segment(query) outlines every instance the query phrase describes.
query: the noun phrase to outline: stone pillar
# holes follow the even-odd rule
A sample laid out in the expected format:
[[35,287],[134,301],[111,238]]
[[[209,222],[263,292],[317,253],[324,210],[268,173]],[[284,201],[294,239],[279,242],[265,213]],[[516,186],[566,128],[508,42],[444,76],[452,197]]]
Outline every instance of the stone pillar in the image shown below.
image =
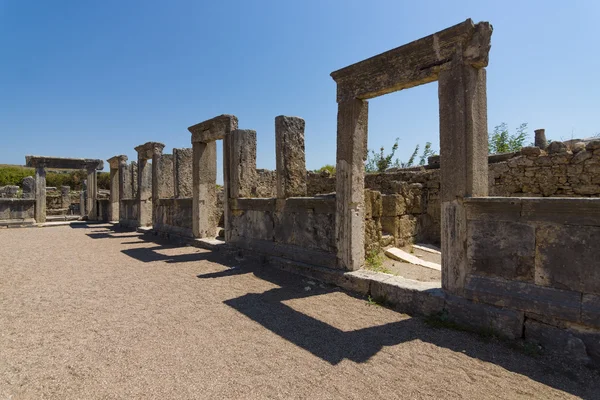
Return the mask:
[[137,198],[138,196],[138,165],[136,161],[132,161],[131,166],[130,164],[131,169],[130,174],[131,172],[131,186],[132,194],[131,198]]
[[347,270],[357,270],[363,266],[365,257],[364,250],[364,234],[365,228],[364,211],[364,165],[367,155],[368,115],[368,102],[360,99],[338,102],[336,173],[336,239],[338,267]]
[[216,236],[217,221],[215,221],[216,193],[216,142],[212,141],[207,143],[199,142],[193,142],[193,232],[194,236],[200,238]]
[[88,220],[98,220],[97,197],[97,176],[96,165],[87,167],[87,197],[86,208]]
[[[157,194],[157,199],[168,199],[173,198],[175,194],[174,183],[174,164],[173,155],[169,154],[163,154],[159,156],[158,162],[153,161],[153,175],[156,170]],[[157,167],[154,167],[155,163]]]
[[67,211],[66,213],[68,216],[68,212],[71,205],[70,190],[70,186],[61,186],[61,208],[65,209],[66,207]]
[[175,198],[192,198],[192,180],[193,148],[183,148],[181,149],[173,149],[173,164],[174,186]]
[[[137,173],[138,189],[138,193],[137,197],[138,203],[138,223],[140,227],[147,227],[152,225],[153,221],[153,200],[158,198],[158,173],[152,173],[160,169],[161,160],[164,144],[156,142],[149,142],[134,148],[138,153]],[[152,164],[150,167],[147,160],[152,159]]]
[[305,144],[304,137],[305,121],[301,118],[295,117],[279,116],[275,118],[276,150],[277,197],[281,199],[292,197],[302,197],[306,196],[307,190],[307,178],[305,162]]
[[87,180],[82,181],[82,189],[80,195],[80,212],[81,218],[83,218],[87,215],[86,212],[86,208],[87,188]]
[[488,144],[487,123],[486,72],[484,68],[477,68],[463,63],[461,57],[456,57],[440,72],[438,88],[440,123],[441,200],[442,204],[442,287],[452,293],[462,295],[466,277],[468,273],[467,254],[467,231],[466,216],[463,200],[469,197],[483,197],[488,195]]
[[545,129],[538,129],[534,131],[535,135],[535,138],[534,145],[538,147],[543,150],[544,150],[548,147],[547,140],[545,134]]
[[22,196],[23,199],[34,199],[35,197],[35,180],[33,177],[29,176],[30,177],[25,177],[22,181],[22,187],[23,191]]
[[121,173],[126,165],[128,157],[125,155],[118,155],[107,160],[110,168],[110,202],[108,212],[108,217],[109,221],[118,221],[120,217],[120,201],[123,197],[124,193],[124,184]]
[[44,164],[36,165],[35,178],[35,197],[36,201],[35,208],[35,219],[37,223],[42,223],[46,222],[46,170]]
[[230,156],[229,172],[230,176],[229,196],[233,199],[247,197],[251,196],[252,188],[256,180],[256,148],[257,144],[256,137],[256,131],[252,130],[242,130],[238,129],[231,132],[229,136]]

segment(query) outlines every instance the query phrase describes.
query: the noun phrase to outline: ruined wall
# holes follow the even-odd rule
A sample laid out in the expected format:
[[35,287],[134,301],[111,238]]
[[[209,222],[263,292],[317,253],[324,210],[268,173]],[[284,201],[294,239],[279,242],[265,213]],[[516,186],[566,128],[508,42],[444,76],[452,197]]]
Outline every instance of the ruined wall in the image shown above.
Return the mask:
[[267,199],[234,199],[231,203],[232,214],[231,219],[231,242],[238,247],[249,249],[266,254],[285,258],[314,265],[336,268],[335,245],[335,197],[311,197],[311,198]]
[[193,237],[192,226],[192,198],[180,198],[178,199],[158,199],[155,205],[155,214],[153,226],[154,230],[165,233],[172,233],[183,236],[189,237]]
[[24,223],[33,223],[35,215],[35,199],[5,198],[0,198],[0,226],[17,225]]
[[580,358],[590,357],[600,364],[600,248],[596,245],[600,240],[600,199],[564,198],[490,198],[470,198],[466,203],[468,240],[467,245],[467,278],[463,296],[474,302],[500,307],[505,319],[501,329],[512,329],[517,337],[523,336],[527,339],[540,342],[544,347],[568,353]]
[[120,211],[119,223],[123,226],[128,227],[135,228],[139,226],[138,217],[138,203],[136,199],[121,199],[120,204],[119,213]]

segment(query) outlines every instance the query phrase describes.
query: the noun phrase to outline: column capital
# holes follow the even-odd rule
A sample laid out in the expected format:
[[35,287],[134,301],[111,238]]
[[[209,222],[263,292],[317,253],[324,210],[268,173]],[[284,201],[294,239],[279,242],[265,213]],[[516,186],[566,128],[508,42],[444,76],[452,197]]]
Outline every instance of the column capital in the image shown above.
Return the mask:
[[134,148],[138,153],[138,159],[151,159],[155,155],[162,155],[162,152],[165,146],[165,144],[158,142],[147,142]]
[[118,169],[121,164],[127,162],[128,158],[126,155],[117,155],[106,160],[109,164],[111,169]]

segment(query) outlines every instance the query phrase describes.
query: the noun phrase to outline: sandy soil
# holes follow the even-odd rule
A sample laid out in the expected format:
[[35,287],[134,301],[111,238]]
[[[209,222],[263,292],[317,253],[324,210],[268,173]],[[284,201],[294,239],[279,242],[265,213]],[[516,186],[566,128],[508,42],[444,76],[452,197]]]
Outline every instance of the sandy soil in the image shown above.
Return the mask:
[[369,304],[362,298],[282,272],[191,247],[180,247],[167,243],[142,241],[137,233],[111,231],[108,225],[0,230],[0,399],[92,399],[283,398],[330,399],[523,398],[556,399],[574,396],[600,398],[600,374],[585,368],[561,364],[548,357],[534,358],[466,333],[428,327],[422,320]]

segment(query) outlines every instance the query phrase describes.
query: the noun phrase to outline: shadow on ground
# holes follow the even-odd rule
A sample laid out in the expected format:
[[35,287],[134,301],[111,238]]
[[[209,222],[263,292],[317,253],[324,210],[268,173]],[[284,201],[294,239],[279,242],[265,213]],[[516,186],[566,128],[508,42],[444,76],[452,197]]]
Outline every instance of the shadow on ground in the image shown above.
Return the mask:
[[[397,322],[350,331],[343,331],[326,323],[297,311],[282,302],[340,291],[337,287],[325,285],[312,285],[310,291],[306,290],[306,280],[292,274],[263,265],[255,260],[244,260],[238,252],[224,253],[206,251],[172,256],[161,254],[161,250],[185,247],[147,234],[119,235],[130,231],[110,227],[87,235],[94,239],[139,237],[156,245],[152,247],[124,249],[123,253],[142,262],[163,261],[169,263],[189,262],[205,260],[221,264],[228,269],[222,271],[198,275],[198,279],[216,279],[249,273],[280,287],[261,293],[249,293],[234,299],[226,300],[224,303],[281,337],[333,365],[337,364],[346,359],[359,363],[365,363],[385,346],[392,346],[411,341],[418,340],[459,352],[480,360],[498,365],[508,370],[528,377],[546,385],[586,399],[600,398],[600,372],[545,355],[538,357],[532,357],[514,350],[502,342],[485,340],[473,334],[442,328],[429,327],[421,318],[408,318]],[[347,295],[360,298],[352,293]]]

